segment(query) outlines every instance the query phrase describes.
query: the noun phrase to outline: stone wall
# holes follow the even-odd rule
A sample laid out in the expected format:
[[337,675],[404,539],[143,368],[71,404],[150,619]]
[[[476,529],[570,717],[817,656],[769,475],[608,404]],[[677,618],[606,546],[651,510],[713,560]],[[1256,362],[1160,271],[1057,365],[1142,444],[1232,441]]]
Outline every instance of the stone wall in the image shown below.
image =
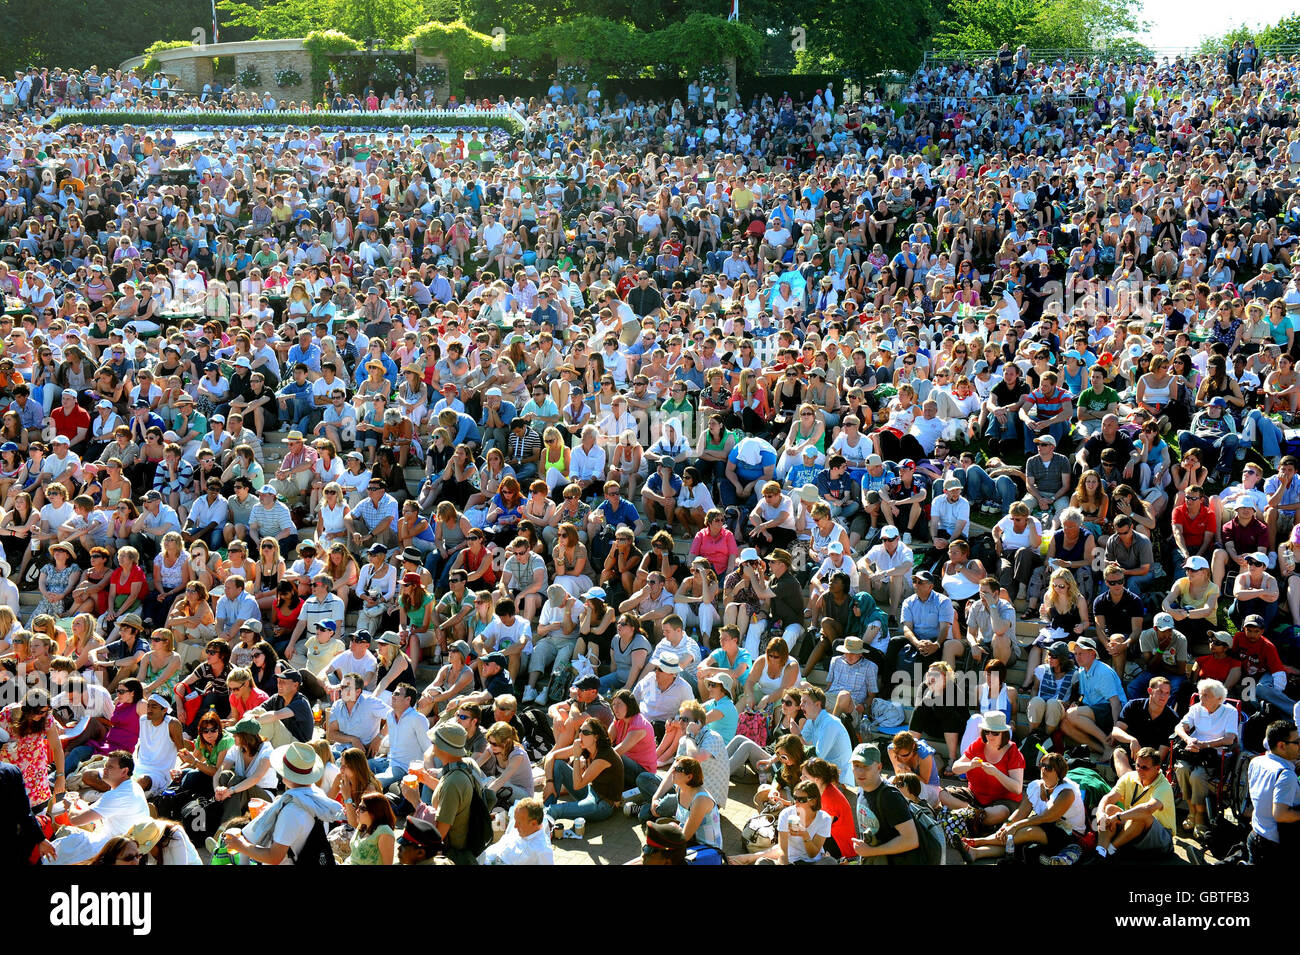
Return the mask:
[[430,65],[440,67],[445,75],[442,83],[435,87],[434,92],[435,104],[439,107],[445,106],[451,94],[451,80],[448,57],[442,53],[435,53],[427,55],[417,50],[415,57],[416,71],[417,75],[422,68]]
[[[306,50],[240,52],[235,55],[234,76],[251,67],[259,73],[261,83],[256,92],[270,92],[277,102],[312,100],[311,81],[311,56]],[[295,69],[302,78],[301,83],[288,87],[279,87],[275,80],[275,72],[283,69]]]

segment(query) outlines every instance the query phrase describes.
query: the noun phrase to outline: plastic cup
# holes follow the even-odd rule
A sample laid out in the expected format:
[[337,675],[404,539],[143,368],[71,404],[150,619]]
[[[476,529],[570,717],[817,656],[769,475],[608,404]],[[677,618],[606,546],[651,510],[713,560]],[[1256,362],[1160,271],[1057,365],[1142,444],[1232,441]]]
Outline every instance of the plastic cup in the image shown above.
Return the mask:
[[416,787],[419,783],[418,777],[415,774],[409,773],[403,776],[402,782],[404,786],[411,787]]
[[248,803],[248,806],[250,819],[256,819],[267,806],[267,801],[259,798],[251,798]]
[[576,835],[580,838],[585,837],[586,820],[585,817],[578,817],[573,822],[573,828]]

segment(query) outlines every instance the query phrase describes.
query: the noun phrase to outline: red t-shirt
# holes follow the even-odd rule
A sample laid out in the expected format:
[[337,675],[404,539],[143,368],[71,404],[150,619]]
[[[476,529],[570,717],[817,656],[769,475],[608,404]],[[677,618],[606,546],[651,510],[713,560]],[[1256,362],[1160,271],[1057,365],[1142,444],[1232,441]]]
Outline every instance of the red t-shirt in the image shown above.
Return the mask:
[[74,439],[80,429],[85,428],[88,435],[91,424],[91,419],[89,413],[78,405],[69,413],[65,413],[61,405],[51,412],[51,421],[55,428],[56,434],[66,436],[70,439]]
[[1252,645],[1247,644],[1244,634],[1239,632],[1234,637],[1233,652],[1240,658],[1244,677],[1252,677],[1258,681],[1262,676],[1284,670],[1285,668],[1273,643],[1266,638],[1262,637]]
[[1224,682],[1232,669],[1241,665],[1240,661],[1230,655],[1226,655],[1221,659],[1217,659],[1212,654],[1198,657],[1196,661],[1199,675],[1203,679],[1212,679]]
[[1173,523],[1182,526],[1184,533],[1184,539],[1189,551],[1194,553],[1200,549],[1206,533],[1213,535],[1216,529],[1215,517],[1211,509],[1202,504],[1201,508],[1196,518],[1190,517],[1186,504],[1181,504],[1174,508],[1172,519]]
[[[125,573],[124,569],[119,567],[112,572],[110,579],[110,587],[105,591],[114,591],[116,595],[114,609],[125,603],[131,592],[132,587],[137,582],[143,585],[139,592],[138,599],[142,602],[149,593],[148,580],[142,569],[136,565],[129,574]],[[143,607],[138,603],[133,605],[128,612],[139,612]]]
[[[1005,788],[1001,783],[978,765],[967,770],[966,777],[968,786],[980,806],[987,806],[998,800],[1006,799],[1016,802],[1021,800],[1022,794],[1013,793]],[[1024,769],[1026,765],[1024,758],[1017,746],[1010,745],[999,761],[993,764],[1000,772],[1007,774],[1016,769]],[[970,760],[976,757],[984,758],[985,744],[983,740],[977,738],[962,755],[965,759]]]
[[854,811],[844,793],[836,785],[831,785],[822,792],[821,808],[833,818],[831,836],[840,850],[843,858],[854,858],[852,842],[856,835]]

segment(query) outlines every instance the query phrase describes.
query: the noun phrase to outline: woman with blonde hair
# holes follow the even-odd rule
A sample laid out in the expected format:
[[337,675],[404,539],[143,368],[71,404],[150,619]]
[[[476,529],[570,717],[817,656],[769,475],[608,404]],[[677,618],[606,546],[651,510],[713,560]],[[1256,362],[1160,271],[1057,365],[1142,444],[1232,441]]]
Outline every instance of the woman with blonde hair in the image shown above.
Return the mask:
[[1072,641],[1083,635],[1091,625],[1089,606],[1078,587],[1074,574],[1069,569],[1059,568],[1052,572],[1041,604],[1039,618],[1045,622],[1046,626],[1029,650],[1026,666],[1027,680],[1021,684],[1021,690],[1028,690],[1032,684],[1035,670],[1043,661],[1044,654],[1051,645],[1059,640]]
[[335,541],[329,545],[324,558],[325,566],[324,571],[333,581],[332,592],[347,604],[353,587],[359,578],[360,570],[357,562],[344,541]]
[[[79,671],[92,667],[91,652],[105,644],[105,640],[97,633],[95,617],[89,613],[79,613],[71,619],[69,626],[70,637],[63,655],[72,658],[74,669]],[[12,609],[0,607],[0,649],[3,649],[3,638],[6,631],[5,613],[12,614]]]
[[495,762],[495,772],[490,775],[488,788],[497,793],[498,805],[508,805],[533,794],[533,768],[527,753],[520,741],[515,727],[505,722],[496,722],[485,733],[488,745]]
[[183,660],[176,651],[172,632],[168,629],[159,627],[152,632],[149,639],[151,649],[141,660],[139,666],[139,677],[144,687],[145,698],[156,692],[168,699],[172,697],[175,684],[186,675],[182,671]]
[[351,509],[338,480],[330,480],[319,489],[319,496],[312,505],[317,516],[316,539],[323,545],[335,542],[346,542],[348,536],[346,527],[346,523],[351,513]]
[[541,475],[547,486],[548,492],[553,494],[557,488],[563,488],[569,483],[570,461],[571,450],[563,440],[558,429],[553,426],[545,428],[542,437],[543,441],[541,465],[543,470]]

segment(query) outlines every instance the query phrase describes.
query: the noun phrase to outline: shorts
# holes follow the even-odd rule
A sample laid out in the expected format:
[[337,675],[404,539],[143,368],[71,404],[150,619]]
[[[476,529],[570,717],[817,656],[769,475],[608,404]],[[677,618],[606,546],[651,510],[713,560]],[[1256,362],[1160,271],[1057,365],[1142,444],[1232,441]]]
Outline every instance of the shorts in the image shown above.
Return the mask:
[[1109,733],[1113,727],[1114,723],[1111,707],[1108,701],[1099,704],[1085,705],[1094,715],[1095,721],[1098,727],[1104,732]]
[[1138,841],[1126,847],[1131,852],[1155,855],[1167,854],[1173,850],[1173,838],[1169,830],[1157,819],[1153,819],[1152,824]]

